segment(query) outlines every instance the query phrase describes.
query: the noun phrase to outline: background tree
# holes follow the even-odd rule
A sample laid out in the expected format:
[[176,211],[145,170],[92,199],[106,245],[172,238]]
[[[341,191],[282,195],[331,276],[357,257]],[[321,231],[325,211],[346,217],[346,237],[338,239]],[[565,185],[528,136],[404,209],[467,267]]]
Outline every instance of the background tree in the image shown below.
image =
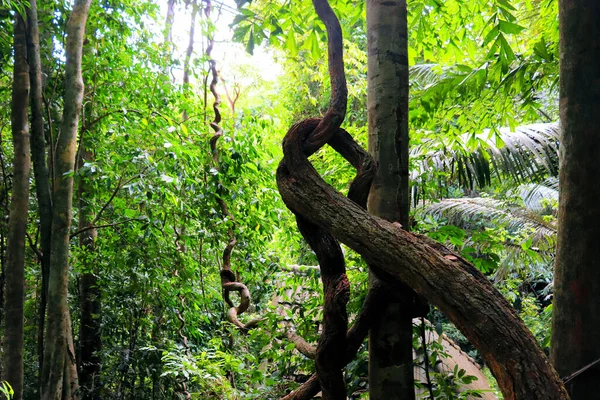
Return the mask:
[[[600,4],[591,1],[575,4],[560,0],[561,51],[560,58],[560,96],[561,134],[559,190],[558,239],[555,269],[555,298],[552,328],[552,361],[562,376],[569,376],[567,386],[572,399],[584,399],[594,397],[597,392],[596,383],[600,377],[600,369],[597,364],[600,354],[596,341],[600,332],[600,318],[597,311],[600,304],[600,270],[597,265],[600,253],[597,240],[600,230],[600,212],[596,201],[600,188],[596,182],[600,167],[597,155],[600,150],[598,135],[600,89],[596,83],[600,76],[600,44],[597,33],[600,25]],[[571,376],[591,363],[596,364],[577,376]]]
[[91,0],[80,0],[75,2],[67,24],[67,35],[65,75],[65,91],[63,116],[54,159],[54,178],[51,259],[48,288],[48,312],[41,394],[44,399],[59,399],[72,396],[78,389],[78,382],[70,314],[68,306],[68,299],[70,232],[72,213],[73,181],[76,154],[77,132],[84,88],[81,69],[81,64],[85,27]]
[[38,207],[40,240],[41,287],[38,321],[38,357],[40,370],[43,364],[44,335],[49,273],[51,254],[52,210],[51,183],[47,160],[46,133],[44,127],[44,116],[42,69],[37,2],[36,0],[31,0],[27,13],[28,51],[31,87],[31,156],[33,164],[34,176]]
[[28,112],[30,83],[27,53],[27,31],[25,18],[20,12],[14,12],[14,66],[11,108],[11,124],[14,152],[14,163],[7,243],[7,257],[5,274],[5,320],[6,326],[4,340],[4,364],[5,378],[14,390],[14,398],[19,400],[23,398],[24,325],[25,247],[29,196],[30,146]]
[[[366,5],[369,64],[368,62],[368,95],[367,108],[369,128],[369,150],[378,167],[369,195],[368,209],[372,214],[393,222],[399,222],[406,230],[410,229],[409,216],[410,193],[409,189],[408,76],[408,42],[406,1],[400,1],[384,4],[380,1],[368,1]],[[413,372],[413,330],[412,321],[416,314],[414,292],[407,287],[390,285],[387,289],[386,304],[374,319],[369,336],[369,391],[371,399],[413,399],[415,395]],[[379,280],[373,274],[369,280]]]

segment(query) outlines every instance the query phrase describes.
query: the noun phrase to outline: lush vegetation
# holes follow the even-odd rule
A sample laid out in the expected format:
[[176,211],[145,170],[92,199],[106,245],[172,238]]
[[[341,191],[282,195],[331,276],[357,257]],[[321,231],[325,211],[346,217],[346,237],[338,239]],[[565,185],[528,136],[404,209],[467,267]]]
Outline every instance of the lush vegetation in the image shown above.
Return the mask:
[[[314,373],[314,362],[299,352],[289,339],[291,331],[316,344],[322,313],[322,294],[316,257],[298,233],[294,218],[279,197],[275,177],[283,134],[294,121],[324,114],[330,93],[325,51],[326,34],[309,1],[216,3],[169,1],[176,11],[171,23],[161,2],[124,0],[91,2],[82,57],[84,94],[79,123],[77,165],[70,173],[75,183],[69,262],[69,308],[77,358],[81,357],[82,290],[93,289],[91,318],[99,322],[99,342],[95,352],[102,369],[82,391],[107,399],[147,399],[194,398],[253,399],[280,398]],[[545,350],[549,352],[558,200],[558,12],[556,0],[415,0],[409,2],[409,33],[412,230],[425,234],[458,252],[491,279],[514,307]],[[65,101],[66,30],[72,2],[58,0],[38,3],[43,84],[44,126],[50,173]],[[39,339],[42,287],[40,209],[33,185],[29,203],[25,273],[25,362],[23,398],[39,398],[40,360]],[[367,35],[363,2],[331,1],[343,27],[349,98],[345,128],[366,148]],[[0,13],[0,169],[0,206],[8,216],[14,170],[10,123],[13,58],[13,2],[2,1]],[[233,236],[236,242],[231,253],[231,269],[251,293],[251,307],[240,320],[262,319],[254,330],[239,329],[228,321],[221,283],[222,254]],[[360,255],[345,247],[351,290],[348,314],[355,318],[367,293],[368,269]],[[345,192],[354,173],[338,154],[326,149],[312,158],[319,171],[335,188]],[[431,310],[431,324],[415,325],[414,346],[422,353],[422,328],[445,333],[477,360],[478,353],[441,313]],[[283,72],[270,80],[260,74],[260,55],[241,61],[206,53],[211,42],[215,49],[240,49],[272,56]],[[347,395],[366,399],[367,343],[346,369]],[[434,371],[432,392],[436,399],[457,398],[458,387],[473,380],[457,369],[450,374]],[[215,96],[211,93],[212,63],[216,63],[223,134],[212,151]],[[191,25],[196,29],[186,58],[186,43],[171,40],[175,27]],[[6,264],[8,217],[0,220],[1,268]],[[425,353],[432,365],[446,356],[435,345]],[[82,234],[94,230],[93,246],[87,246]],[[214,41],[215,35],[227,31],[231,41]],[[231,29],[221,18],[233,14]],[[84,288],[88,275],[95,277],[91,287]]]

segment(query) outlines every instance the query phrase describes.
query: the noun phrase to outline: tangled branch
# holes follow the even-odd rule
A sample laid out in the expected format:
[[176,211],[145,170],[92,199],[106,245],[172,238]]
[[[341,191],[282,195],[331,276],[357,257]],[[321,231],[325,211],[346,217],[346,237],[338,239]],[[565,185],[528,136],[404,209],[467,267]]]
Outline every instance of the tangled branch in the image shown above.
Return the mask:
[[[299,230],[316,255],[320,266],[324,295],[323,318],[323,331],[318,341],[315,362],[319,383],[325,399],[346,399],[346,393],[342,370],[346,363],[348,320],[346,306],[350,295],[349,282],[346,275],[344,255],[338,242],[332,234],[306,219],[298,210],[290,208],[295,214]],[[315,152],[327,142],[357,169],[357,174],[351,185],[348,197],[362,208],[366,208],[367,196],[375,171],[372,160],[366,151],[360,147],[346,131],[340,128],[345,116],[347,101],[347,90],[343,62],[343,49],[341,28],[338,20],[326,0],[312,0],[317,13],[327,28],[328,40],[329,68],[332,91],[329,107],[323,119],[307,119],[293,126],[284,140],[284,148],[291,143],[302,143],[302,148],[297,150],[305,157]],[[315,387],[316,379],[312,378],[307,382],[311,387]]]
[[[567,399],[568,395],[561,381],[533,337],[507,301],[473,265],[461,257],[428,238],[405,231],[400,226],[368,214],[360,200],[364,193],[351,188],[348,197],[343,196],[324,181],[312,166],[308,157],[327,143],[335,148],[337,141],[361,154],[351,137],[339,128],[345,114],[346,92],[341,49],[341,34],[337,21],[326,0],[312,0],[317,12],[326,25],[329,38],[329,60],[332,95],[329,109],[321,120],[308,119],[293,125],[288,131],[283,142],[284,157],[277,170],[278,187],[285,204],[296,216],[300,230],[315,251],[321,265],[325,296],[324,315],[324,330],[317,347],[316,368],[325,399],[342,399],[346,396],[341,373],[349,338],[345,329],[347,322],[345,306],[348,295],[344,264],[337,238],[362,255],[369,266],[381,279],[406,284],[439,308],[465,335],[478,350],[496,378],[505,399]],[[359,170],[356,182],[368,181],[368,175]]]

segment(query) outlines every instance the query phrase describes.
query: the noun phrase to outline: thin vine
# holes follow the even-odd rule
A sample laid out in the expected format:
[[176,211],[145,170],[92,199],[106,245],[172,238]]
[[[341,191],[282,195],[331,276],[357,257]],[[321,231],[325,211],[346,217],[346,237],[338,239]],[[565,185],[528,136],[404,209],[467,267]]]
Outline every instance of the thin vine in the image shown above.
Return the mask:
[[[222,263],[220,274],[223,297],[229,308],[227,314],[228,321],[244,332],[256,327],[263,319],[255,319],[244,324],[239,320],[239,316],[248,310],[251,302],[250,292],[244,284],[238,281],[231,267],[231,254],[237,243],[237,238],[235,234],[236,222],[224,198],[223,184],[219,177],[217,185],[216,198],[219,208],[228,221],[227,243],[222,254]],[[220,125],[222,119],[219,107],[221,99],[216,89],[219,78],[215,59],[211,56],[214,45],[214,34],[208,37],[208,45],[206,50],[211,78],[209,89],[214,98],[213,106],[214,118],[209,124],[214,132],[210,140],[210,147],[212,155],[213,167],[219,174],[219,150],[217,145],[224,132]],[[208,0],[204,9],[205,17],[210,21],[212,3]],[[239,306],[235,305],[231,298],[231,292],[238,292],[240,299]]]

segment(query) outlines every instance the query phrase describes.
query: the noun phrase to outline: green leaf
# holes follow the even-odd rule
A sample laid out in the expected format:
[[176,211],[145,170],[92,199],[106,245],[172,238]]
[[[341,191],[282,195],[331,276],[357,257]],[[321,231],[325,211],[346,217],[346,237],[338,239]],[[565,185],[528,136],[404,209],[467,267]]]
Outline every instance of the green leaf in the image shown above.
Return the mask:
[[285,49],[290,53],[288,54],[292,57],[296,57],[298,54],[298,50],[296,41],[293,29],[289,29],[286,37],[285,44]]
[[516,57],[511,47],[508,43],[504,35],[500,34],[499,37],[499,43],[506,60],[510,63],[516,59]]
[[513,11],[516,11],[516,8],[510,4],[507,0],[496,0],[497,4],[502,8]]
[[249,18],[249,15],[239,14],[237,14],[230,26],[231,27],[233,27],[237,25],[241,22]]
[[549,52],[548,53],[547,45],[543,37],[537,42],[536,42],[533,48],[535,54],[539,57],[546,61],[552,61],[553,58]]
[[499,24],[498,25],[501,32],[508,34],[517,34],[524,30],[526,28],[524,27],[514,23],[503,20],[499,20]]
[[253,55],[254,45],[255,47],[254,35],[254,31],[255,30],[251,29],[249,35],[249,37],[248,42],[246,46],[246,50],[249,54]]
[[232,39],[235,41],[239,42],[243,42],[246,35],[250,29],[252,25],[245,25],[241,26],[239,25],[235,27]]
[[496,39],[499,33],[499,27],[500,26],[496,25],[488,33],[484,39],[483,44],[483,46],[485,46],[493,40]]

